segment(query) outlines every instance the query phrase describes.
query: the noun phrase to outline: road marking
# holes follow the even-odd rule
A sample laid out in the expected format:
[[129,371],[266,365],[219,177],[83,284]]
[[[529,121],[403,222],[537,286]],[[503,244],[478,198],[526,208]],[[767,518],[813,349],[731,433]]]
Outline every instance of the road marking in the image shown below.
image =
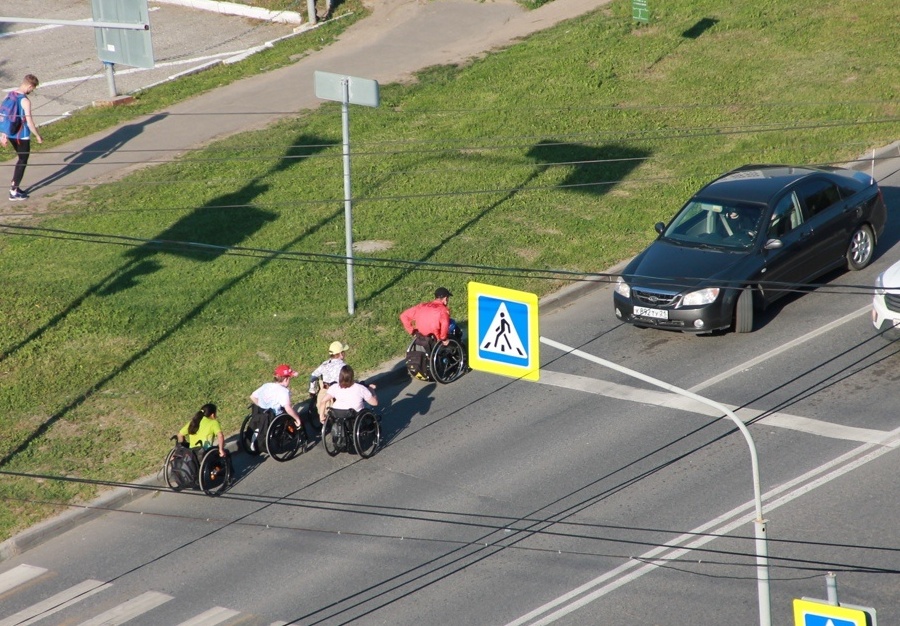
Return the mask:
[[[566,593],[511,622],[506,626],[543,626],[554,622],[618,588],[654,570],[660,565],[672,559],[681,557],[692,549],[697,548],[752,521],[747,521],[746,516],[754,514],[755,502],[750,501],[698,527],[621,565]],[[774,488],[763,495],[768,513],[876,459],[897,447],[900,440],[900,428],[889,433],[884,445],[865,444],[788,482]],[[684,542],[684,547],[677,547]]]
[[872,305],[870,304],[858,310],[821,327],[805,335],[796,338],[774,349],[705,381],[688,390],[695,393],[739,373],[747,370],[765,361],[832,330],[837,327],[871,311]]
[[25,564],[22,564],[0,575],[0,594],[1,594],[45,573],[47,569]]
[[[542,370],[540,383],[598,395],[705,415],[714,418],[723,417],[720,412],[710,406],[680,395],[668,392],[638,388],[602,380],[545,370]],[[773,412],[754,423],[807,433],[830,438],[897,447],[900,443],[892,439],[890,432],[842,425],[780,412]],[[749,422],[768,412],[750,408],[741,408],[724,403],[720,403],[736,413],[743,422]]]
[[0,626],[28,626],[70,606],[112,585],[96,580],[86,580],[73,586],[0,621]]
[[173,599],[172,597],[158,592],[148,591],[127,602],[121,604],[83,623],[79,626],[117,626],[124,623]]
[[217,606],[202,613],[189,620],[183,622],[178,626],[213,626],[222,623],[239,614],[240,612]]

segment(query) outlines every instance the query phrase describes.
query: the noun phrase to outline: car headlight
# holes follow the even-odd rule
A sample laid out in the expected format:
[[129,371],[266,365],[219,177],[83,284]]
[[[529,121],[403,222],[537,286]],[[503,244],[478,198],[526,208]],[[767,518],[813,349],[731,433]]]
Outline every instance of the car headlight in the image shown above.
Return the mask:
[[884,282],[884,274],[882,273],[877,276],[875,283],[875,291],[876,295],[885,295]]
[[617,280],[615,287],[615,292],[624,297],[630,299],[631,293],[630,286],[625,282],[624,278],[620,276]]
[[696,306],[709,304],[715,301],[719,294],[720,290],[719,288],[708,288],[692,292],[685,295],[682,301],[682,306]]

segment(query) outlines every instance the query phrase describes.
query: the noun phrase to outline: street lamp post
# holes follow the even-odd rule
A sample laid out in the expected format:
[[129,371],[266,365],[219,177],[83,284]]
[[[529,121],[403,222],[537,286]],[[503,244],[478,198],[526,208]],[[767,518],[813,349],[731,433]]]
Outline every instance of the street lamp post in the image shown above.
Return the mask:
[[735,423],[747,442],[750,452],[756,514],[754,522],[757,571],[757,585],[760,626],[771,626],[771,607],[769,583],[766,523],[763,513],[758,457],[754,441],[745,424],[725,405],[633,370],[541,336],[540,341],[545,344],[664,389],[710,406],[723,413]]

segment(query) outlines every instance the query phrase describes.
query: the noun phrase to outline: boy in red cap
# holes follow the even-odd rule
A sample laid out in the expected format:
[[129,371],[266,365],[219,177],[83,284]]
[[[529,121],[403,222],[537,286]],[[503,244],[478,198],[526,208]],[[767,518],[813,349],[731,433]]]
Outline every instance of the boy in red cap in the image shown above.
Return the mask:
[[[293,418],[297,427],[301,426],[301,418],[293,408],[289,386],[291,378],[295,377],[299,374],[285,363],[276,367],[274,371],[274,382],[265,383],[251,394],[250,399],[261,411],[272,410],[276,416],[284,411]],[[251,442],[251,447],[255,447],[261,429],[257,428]]]

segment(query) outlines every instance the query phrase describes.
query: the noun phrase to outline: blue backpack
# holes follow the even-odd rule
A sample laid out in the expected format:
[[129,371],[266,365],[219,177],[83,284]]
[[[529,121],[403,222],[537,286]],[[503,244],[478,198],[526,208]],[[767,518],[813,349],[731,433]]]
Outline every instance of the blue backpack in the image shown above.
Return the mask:
[[16,91],[11,91],[6,97],[0,105],[0,134],[4,134],[9,137],[14,137],[18,134],[22,127],[22,117],[19,102],[20,99]]

